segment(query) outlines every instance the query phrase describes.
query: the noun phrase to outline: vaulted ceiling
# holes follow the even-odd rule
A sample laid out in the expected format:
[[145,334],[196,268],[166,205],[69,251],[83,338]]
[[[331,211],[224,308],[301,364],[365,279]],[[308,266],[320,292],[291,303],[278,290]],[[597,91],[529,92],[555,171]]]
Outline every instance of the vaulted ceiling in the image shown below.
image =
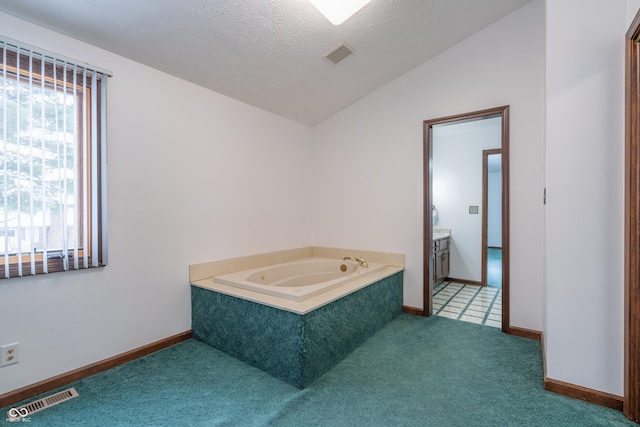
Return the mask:
[[[67,0],[0,0],[0,10],[155,68],[247,103],[307,125],[314,125],[378,88],[526,4],[531,0],[373,0],[345,23],[335,27],[307,0],[107,0],[89,1]],[[336,65],[322,56],[345,41],[355,52]]]

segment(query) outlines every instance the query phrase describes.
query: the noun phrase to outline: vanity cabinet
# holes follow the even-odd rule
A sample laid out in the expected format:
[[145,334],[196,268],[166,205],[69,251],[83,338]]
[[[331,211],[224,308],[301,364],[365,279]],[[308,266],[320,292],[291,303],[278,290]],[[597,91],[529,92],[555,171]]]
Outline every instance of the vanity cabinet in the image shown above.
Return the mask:
[[434,284],[437,284],[441,282],[449,275],[450,269],[450,259],[449,255],[450,251],[449,247],[450,243],[450,237],[438,239],[433,241],[433,258],[432,271]]

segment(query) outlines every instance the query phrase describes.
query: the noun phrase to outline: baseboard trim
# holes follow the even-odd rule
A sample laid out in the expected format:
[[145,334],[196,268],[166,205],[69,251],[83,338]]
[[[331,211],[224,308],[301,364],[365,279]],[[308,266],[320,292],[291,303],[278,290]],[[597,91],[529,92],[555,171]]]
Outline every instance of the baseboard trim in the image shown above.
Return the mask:
[[524,328],[509,326],[509,334],[512,335],[532,339],[539,341],[543,340],[542,339],[542,332],[534,330]]
[[192,338],[192,330],[183,332],[112,357],[59,375],[7,393],[0,395],[0,407],[5,407],[38,395],[69,384],[90,376],[110,369]]
[[553,379],[547,378],[545,373],[544,386],[545,390],[598,405],[621,411],[623,410],[623,397],[588,388],[568,383]]
[[480,281],[475,281],[471,280],[454,278],[450,277],[446,277],[444,280],[449,282],[456,283],[471,285],[476,286],[483,286],[482,282]]
[[601,406],[622,411],[624,401],[623,397],[596,390],[557,380],[553,379],[547,377],[547,371],[546,354],[543,334],[540,333],[543,369],[544,385],[545,390],[566,396],[572,398],[581,400]]
[[409,306],[403,306],[402,310],[403,310],[404,313],[421,316],[424,316],[424,312],[423,309],[418,308]]

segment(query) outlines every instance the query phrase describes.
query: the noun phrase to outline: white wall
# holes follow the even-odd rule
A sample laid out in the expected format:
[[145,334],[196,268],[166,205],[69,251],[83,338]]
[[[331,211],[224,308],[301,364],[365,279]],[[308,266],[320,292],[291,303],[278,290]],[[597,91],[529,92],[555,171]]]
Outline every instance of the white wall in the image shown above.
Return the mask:
[[542,330],[543,315],[542,192],[543,185],[544,1],[536,0],[381,88],[313,128],[314,196],[313,202],[314,244],[321,246],[353,247],[406,253],[404,305],[422,308],[423,286],[423,120],[431,119],[510,104],[511,182],[511,326]]
[[63,273],[0,281],[0,344],[20,341],[20,363],[0,369],[0,394],[106,358],[190,329],[190,291],[188,280],[188,264],[264,252],[306,246],[312,244],[308,211],[310,179],[311,132],[309,128],[175,78],[112,54],[0,13],[0,25],[3,35],[112,70],[115,76],[109,81],[108,132],[108,181],[110,265],[104,269]]
[[[482,282],[482,194],[483,150],[501,148],[501,118],[492,118],[483,120],[433,126],[432,132],[433,148],[432,191],[433,203],[438,210],[439,215],[435,227],[451,229],[450,264],[449,277],[478,282]],[[469,214],[469,206],[478,206],[478,214]]]
[[546,325],[545,329],[547,374],[551,378],[618,395],[623,395],[623,307],[624,103],[624,35],[627,29],[627,10],[625,2],[605,0],[547,1],[546,128],[547,229],[546,234]]
[[488,172],[487,195],[487,245],[490,247],[502,247],[502,181],[501,172]]

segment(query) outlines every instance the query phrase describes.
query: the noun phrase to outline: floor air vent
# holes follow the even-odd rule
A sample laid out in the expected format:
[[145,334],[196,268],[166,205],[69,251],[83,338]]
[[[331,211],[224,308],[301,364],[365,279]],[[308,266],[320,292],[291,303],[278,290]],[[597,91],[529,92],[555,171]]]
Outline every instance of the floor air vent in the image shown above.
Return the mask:
[[43,410],[55,405],[79,396],[74,387],[67,389],[16,408],[11,408],[8,412],[8,417],[11,422],[28,416],[32,414]]
[[356,51],[345,43],[342,44],[332,49],[328,52],[324,54],[324,58],[325,57],[335,64],[336,64],[344,59],[351,54]]

